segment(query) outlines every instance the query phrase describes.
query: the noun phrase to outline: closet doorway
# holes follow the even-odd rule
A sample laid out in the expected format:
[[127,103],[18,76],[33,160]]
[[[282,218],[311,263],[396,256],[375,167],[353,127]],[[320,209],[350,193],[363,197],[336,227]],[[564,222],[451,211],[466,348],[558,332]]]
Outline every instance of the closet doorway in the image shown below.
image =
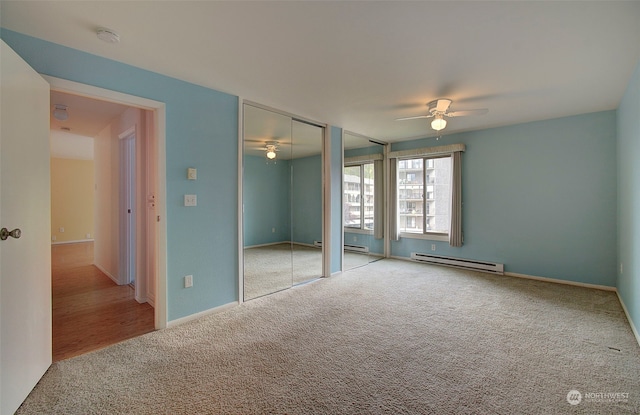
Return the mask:
[[244,102],[242,110],[243,116],[242,194],[243,276],[242,298],[248,300],[292,287],[323,276],[323,157],[322,153],[325,131],[325,126],[295,117],[257,104]]

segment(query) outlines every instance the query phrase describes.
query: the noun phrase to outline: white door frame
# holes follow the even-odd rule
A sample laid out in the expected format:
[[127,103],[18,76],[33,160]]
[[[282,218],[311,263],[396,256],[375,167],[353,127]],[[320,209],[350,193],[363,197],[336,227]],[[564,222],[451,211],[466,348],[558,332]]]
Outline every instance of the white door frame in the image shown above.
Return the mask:
[[120,163],[119,162],[120,180],[119,187],[120,199],[119,213],[120,231],[119,251],[120,261],[120,282],[124,284],[135,284],[135,295],[137,299],[145,295],[137,290],[140,285],[139,280],[136,275],[136,264],[138,259],[136,256],[136,218],[137,214],[136,191],[136,128],[135,125],[119,135]]
[[156,114],[154,115],[157,150],[157,194],[155,202],[155,209],[158,223],[156,237],[157,246],[156,265],[156,287],[154,308],[155,320],[155,329],[162,329],[167,327],[167,245],[166,180],[166,108],[164,103],[148,99],[63,79],[41,75],[51,85],[51,91],[57,91],[120,104],[152,111]]

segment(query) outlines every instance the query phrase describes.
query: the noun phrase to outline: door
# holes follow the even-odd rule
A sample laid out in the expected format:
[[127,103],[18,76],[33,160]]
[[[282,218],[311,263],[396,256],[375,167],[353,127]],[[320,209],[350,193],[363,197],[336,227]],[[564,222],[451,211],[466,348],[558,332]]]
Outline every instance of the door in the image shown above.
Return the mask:
[[120,136],[120,183],[119,187],[120,201],[120,276],[123,284],[135,284],[136,280],[135,276],[136,272],[136,236],[135,232],[136,226],[136,178],[135,174],[136,170],[136,156],[135,152],[136,144],[136,139],[135,130],[123,132]]
[[13,414],[52,363],[51,324],[51,276],[49,114],[49,85],[13,51],[4,42],[0,41],[1,68],[0,73],[0,114],[1,118],[0,145],[0,227],[10,230],[17,228],[22,229],[20,238],[9,237],[0,244],[0,414]]

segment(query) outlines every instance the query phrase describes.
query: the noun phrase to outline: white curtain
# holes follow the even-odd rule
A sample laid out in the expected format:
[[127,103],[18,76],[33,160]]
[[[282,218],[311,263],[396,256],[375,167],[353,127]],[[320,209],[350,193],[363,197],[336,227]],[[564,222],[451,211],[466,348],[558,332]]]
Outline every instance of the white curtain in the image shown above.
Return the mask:
[[397,170],[398,158],[390,158],[389,161],[389,211],[389,225],[390,239],[393,240],[398,241],[400,236],[398,225],[398,209],[397,174]]
[[457,151],[451,154],[452,161],[451,178],[452,189],[451,187],[451,212],[449,236],[449,242],[451,247],[459,247],[463,245],[462,230],[462,219],[461,176],[461,151]]

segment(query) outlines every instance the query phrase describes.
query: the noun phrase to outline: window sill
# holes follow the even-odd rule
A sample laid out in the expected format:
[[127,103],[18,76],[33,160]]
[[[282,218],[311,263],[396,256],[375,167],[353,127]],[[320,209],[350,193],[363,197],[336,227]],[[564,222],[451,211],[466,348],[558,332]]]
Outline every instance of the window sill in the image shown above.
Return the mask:
[[412,233],[400,233],[400,238],[417,239],[429,240],[438,241],[442,241],[449,242],[449,234],[436,234],[432,233],[428,234]]
[[343,230],[343,232],[350,233],[362,234],[366,234],[373,235],[373,230],[362,229],[356,228],[352,228],[344,227]]

